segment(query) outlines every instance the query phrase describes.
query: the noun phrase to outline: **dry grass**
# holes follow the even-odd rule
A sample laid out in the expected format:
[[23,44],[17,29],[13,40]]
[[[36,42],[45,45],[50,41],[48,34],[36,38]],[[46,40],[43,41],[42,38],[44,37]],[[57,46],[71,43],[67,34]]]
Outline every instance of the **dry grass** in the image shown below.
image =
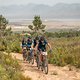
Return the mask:
[[49,54],[49,62],[53,64],[55,64],[59,66],[64,66],[69,64],[77,67],[80,67],[80,37],[75,37],[71,38],[60,38],[50,39],[49,43],[50,42],[51,43],[53,50],[53,54]]

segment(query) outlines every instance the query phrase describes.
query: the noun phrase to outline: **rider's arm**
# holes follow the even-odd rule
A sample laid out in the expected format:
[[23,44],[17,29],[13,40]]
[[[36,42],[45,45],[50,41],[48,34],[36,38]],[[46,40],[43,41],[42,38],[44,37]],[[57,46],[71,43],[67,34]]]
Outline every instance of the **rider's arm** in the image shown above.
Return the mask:
[[45,42],[49,47],[51,50],[51,46],[47,41],[46,39]]
[[35,48],[35,50],[37,50],[39,42],[37,41]]
[[48,42],[47,44],[51,50],[51,46]]
[[33,49],[34,44],[32,42],[31,48]]

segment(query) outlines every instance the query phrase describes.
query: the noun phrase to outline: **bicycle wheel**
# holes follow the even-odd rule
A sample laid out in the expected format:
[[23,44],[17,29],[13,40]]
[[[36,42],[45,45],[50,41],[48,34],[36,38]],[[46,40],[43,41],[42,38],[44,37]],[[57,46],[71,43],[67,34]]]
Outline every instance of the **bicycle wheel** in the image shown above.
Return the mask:
[[43,62],[43,68],[45,69],[43,69],[46,75],[47,73],[48,75],[48,61],[47,56]]
[[37,65],[38,69],[40,69],[40,65],[39,56],[37,58]]
[[37,68],[38,66],[38,54],[37,53],[35,57]]
[[31,63],[34,64],[34,54],[32,54],[31,59]]
[[22,52],[23,56],[23,60],[25,61],[27,56],[26,54],[26,50],[25,50]]
[[30,56],[30,52],[28,52],[28,60],[29,64],[31,61],[29,60],[31,60]]

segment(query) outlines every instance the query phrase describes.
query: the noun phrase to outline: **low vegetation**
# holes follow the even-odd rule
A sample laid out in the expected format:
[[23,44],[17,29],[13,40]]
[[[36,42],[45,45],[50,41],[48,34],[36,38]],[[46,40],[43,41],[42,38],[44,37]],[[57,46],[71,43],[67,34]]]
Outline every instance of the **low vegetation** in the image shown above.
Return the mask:
[[45,32],[45,34],[49,39],[49,37],[54,38],[59,38],[63,37],[67,38],[72,37],[76,37],[80,36],[80,31],[76,31],[75,29],[75,31],[71,30],[67,31],[53,32],[55,33],[49,32]]
[[48,58],[49,56],[49,63],[54,64],[60,66],[64,66],[69,64],[73,66],[77,66],[75,67],[80,68],[80,37],[73,37],[67,38],[61,37],[63,38],[50,38],[49,41],[52,46],[53,50],[53,53],[51,54],[49,54]]
[[19,44],[20,40],[20,35],[12,32],[11,29],[12,28],[6,28],[7,24],[8,24],[8,20],[5,19],[7,18],[4,18],[1,14],[0,16],[0,51],[4,51],[13,52],[20,52],[20,42]]
[[17,60],[12,59],[11,55],[9,54],[5,54],[2,52],[0,52],[0,80],[32,80],[28,77],[24,77],[21,73],[20,69],[20,65],[19,65]]
[[[11,28],[6,29],[6,27],[8,23],[8,22],[1,14],[0,17],[0,80],[30,80],[32,79],[28,77],[24,77],[21,72],[20,69],[21,69],[20,65],[19,65],[17,60],[15,59],[16,60],[12,59],[12,58],[10,54],[10,52],[18,52],[18,54],[21,50],[20,45],[20,35],[12,32],[11,29]],[[6,54],[3,53],[6,52]]]
[[17,53],[21,52],[20,43],[20,38],[17,36],[20,36],[16,34],[12,34],[8,36],[6,36],[0,39],[0,51],[4,51],[13,52],[17,52]]

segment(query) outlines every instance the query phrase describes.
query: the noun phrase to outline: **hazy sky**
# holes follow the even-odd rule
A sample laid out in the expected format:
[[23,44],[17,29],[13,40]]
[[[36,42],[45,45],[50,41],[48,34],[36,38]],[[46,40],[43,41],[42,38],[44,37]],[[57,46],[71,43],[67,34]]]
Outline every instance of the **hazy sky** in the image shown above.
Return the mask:
[[5,5],[10,5],[19,4],[17,5],[25,4],[34,3],[38,4],[42,4],[53,5],[57,3],[80,3],[80,0],[0,0],[0,6]]

